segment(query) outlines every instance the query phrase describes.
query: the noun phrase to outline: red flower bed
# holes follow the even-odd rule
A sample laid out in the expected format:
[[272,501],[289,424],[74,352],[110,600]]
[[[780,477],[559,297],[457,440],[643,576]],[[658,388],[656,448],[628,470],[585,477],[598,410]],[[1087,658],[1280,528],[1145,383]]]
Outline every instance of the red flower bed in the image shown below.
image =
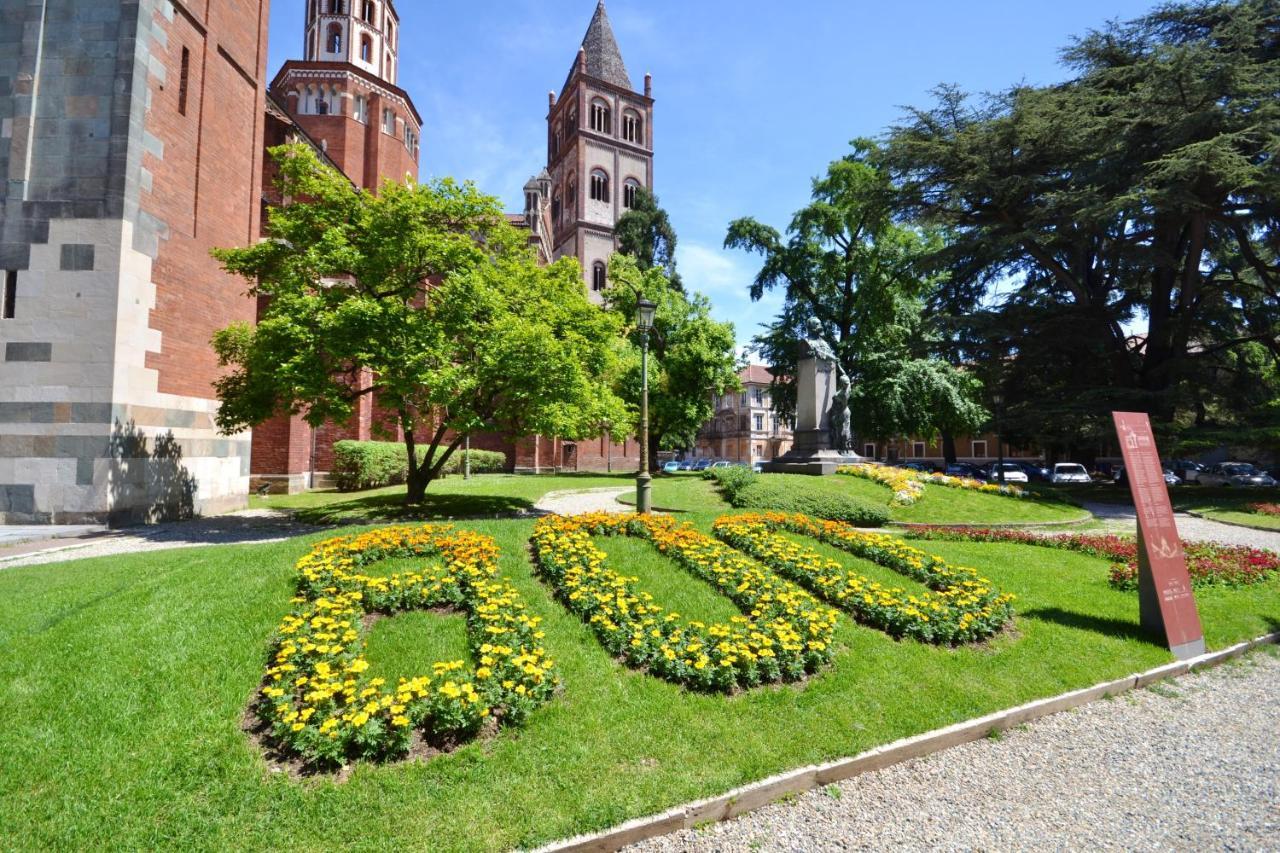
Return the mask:
[[[937,540],[1012,543],[1068,550],[1108,559],[1112,562],[1110,577],[1111,584],[1118,589],[1132,590],[1138,587],[1138,553],[1135,539],[1113,535],[1073,534],[1062,536],[1047,536],[1020,530],[960,528],[940,526],[913,529],[908,535],[912,538]],[[1238,586],[1263,582],[1280,568],[1280,556],[1266,550],[1204,542],[1188,542],[1183,545],[1193,586],[1198,588],[1217,585]]]
[[1266,515],[1280,517],[1280,504],[1270,503],[1255,503],[1248,506],[1249,511],[1253,513]]

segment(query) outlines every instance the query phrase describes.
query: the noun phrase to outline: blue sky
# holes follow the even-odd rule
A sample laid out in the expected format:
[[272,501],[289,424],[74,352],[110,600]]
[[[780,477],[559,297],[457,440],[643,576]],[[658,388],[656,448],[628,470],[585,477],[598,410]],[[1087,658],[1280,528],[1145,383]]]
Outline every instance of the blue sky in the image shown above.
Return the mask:
[[[877,135],[900,118],[906,105],[928,105],[932,88],[945,81],[975,92],[998,90],[1016,82],[1047,83],[1065,78],[1057,53],[1072,37],[1111,19],[1136,17],[1154,5],[1154,0],[996,0],[875,3],[864,0],[609,0],[607,7],[633,82],[639,87],[646,71],[655,74],[655,187],[681,238],[678,262],[686,284],[712,298],[718,318],[733,321],[744,344],[777,309],[777,298],[752,304],[746,291],[759,265],[754,257],[721,249],[728,222],[747,214],[782,229],[808,197],[810,180],[846,151],[851,138]],[[422,175],[471,179],[518,211],[525,181],[544,165],[547,92],[563,84],[597,0],[398,0],[402,24],[400,85],[411,94],[424,118]],[[303,0],[274,0],[271,16],[270,73],[301,52]]]

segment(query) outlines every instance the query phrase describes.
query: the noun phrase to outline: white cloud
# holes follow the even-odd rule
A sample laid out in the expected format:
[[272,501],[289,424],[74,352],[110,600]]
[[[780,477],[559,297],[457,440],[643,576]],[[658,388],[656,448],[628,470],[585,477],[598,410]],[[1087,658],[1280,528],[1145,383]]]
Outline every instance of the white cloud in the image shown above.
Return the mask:
[[733,322],[739,346],[746,346],[759,331],[760,325],[771,321],[781,309],[783,301],[781,294],[775,292],[766,294],[758,303],[750,299],[750,287],[756,272],[739,256],[696,243],[681,243],[677,249],[677,266],[687,290],[705,294],[712,302],[712,312],[717,320]]

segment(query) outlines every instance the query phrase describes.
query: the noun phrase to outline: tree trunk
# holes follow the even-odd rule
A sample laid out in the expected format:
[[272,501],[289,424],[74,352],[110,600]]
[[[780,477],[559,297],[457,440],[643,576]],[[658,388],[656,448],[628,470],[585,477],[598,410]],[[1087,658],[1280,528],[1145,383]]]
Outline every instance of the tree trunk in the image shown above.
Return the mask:
[[954,434],[948,431],[941,432],[944,460],[947,465],[956,464],[958,457],[955,438]]
[[406,504],[415,505],[423,502],[428,483],[426,465],[420,466],[417,460],[415,434],[411,427],[404,430],[406,448],[408,459],[408,470]]

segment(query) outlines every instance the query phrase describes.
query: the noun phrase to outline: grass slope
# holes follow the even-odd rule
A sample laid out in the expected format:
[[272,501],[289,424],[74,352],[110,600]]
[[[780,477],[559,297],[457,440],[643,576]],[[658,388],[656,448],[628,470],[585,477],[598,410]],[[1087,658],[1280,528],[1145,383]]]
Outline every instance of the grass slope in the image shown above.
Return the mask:
[[[1088,517],[1084,510],[1072,504],[1048,497],[1035,500],[1021,499],[931,485],[926,487],[923,497],[912,507],[890,507],[891,519],[898,522],[941,524],[961,523],[972,524],[1023,524],[1085,521]],[[713,484],[694,474],[657,478],[653,485],[654,507],[682,513],[710,512],[730,509]],[[849,495],[880,506],[887,506],[893,496],[889,488],[867,480],[842,475],[820,478],[781,474],[761,474],[762,481],[786,483],[798,481],[810,488],[817,484],[835,494]],[[634,504],[634,498],[626,496],[621,500]]]
[[[533,575],[526,551],[531,521],[466,524],[498,538],[503,568],[544,624],[565,683],[565,694],[533,714],[527,726],[421,765],[359,766],[345,785],[323,780],[301,784],[271,773],[240,730],[241,714],[261,679],[267,638],[290,605],[294,562],[315,541],[171,551],[7,570],[0,577],[0,811],[7,837],[29,848],[332,849],[340,846],[496,850],[529,845],[603,827],[802,765],[848,755],[901,737],[1169,661],[1169,653],[1140,635],[1136,596],[1110,589],[1103,560],[1011,544],[927,543],[929,551],[979,568],[1001,588],[1019,595],[1016,632],[981,648],[943,649],[892,640],[841,617],[836,664],[804,685],[758,690],[733,697],[695,695],[617,665]],[[1197,595],[1211,648],[1280,628],[1280,581],[1245,590],[1208,590]],[[695,610],[700,606],[675,567],[644,553],[643,543],[606,544],[611,556],[657,587],[668,573],[665,606]],[[373,641],[375,658],[409,644],[392,629],[435,632],[428,643],[447,650],[454,632],[448,618],[389,619]],[[715,514],[689,515],[705,530]]]
[[1280,489],[1207,489],[1193,487],[1176,492],[1175,503],[1179,510],[1194,512],[1211,519],[1269,530],[1280,530],[1280,517],[1250,512],[1247,506],[1257,503],[1280,503]]

